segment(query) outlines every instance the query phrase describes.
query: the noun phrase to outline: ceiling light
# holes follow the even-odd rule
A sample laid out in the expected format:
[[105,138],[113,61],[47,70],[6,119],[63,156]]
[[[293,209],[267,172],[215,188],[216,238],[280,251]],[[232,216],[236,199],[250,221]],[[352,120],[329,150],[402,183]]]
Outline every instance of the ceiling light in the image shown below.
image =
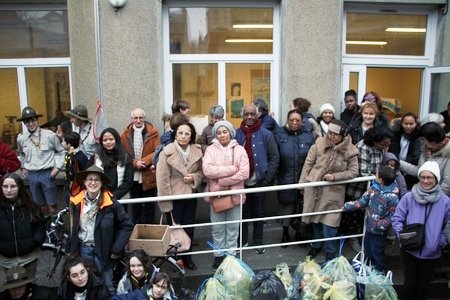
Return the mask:
[[346,44],[351,45],[376,45],[383,46],[387,44],[387,42],[385,41],[346,41]]
[[271,39],[226,39],[225,42],[228,43],[271,43],[274,41]]
[[234,24],[233,27],[235,29],[269,29],[273,28],[273,24]]
[[426,28],[416,28],[398,27],[389,27],[384,30],[387,32],[393,32],[410,33],[424,33],[426,32]]

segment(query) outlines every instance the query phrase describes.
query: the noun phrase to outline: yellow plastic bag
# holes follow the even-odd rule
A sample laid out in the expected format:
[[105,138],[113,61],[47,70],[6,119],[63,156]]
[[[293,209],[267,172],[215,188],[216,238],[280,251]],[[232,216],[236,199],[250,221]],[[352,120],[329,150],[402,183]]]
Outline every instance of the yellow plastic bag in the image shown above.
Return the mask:
[[221,264],[216,271],[213,277],[217,279],[224,285],[227,300],[247,300],[251,299],[252,291],[252,284],[254,273],[249,266],[242,261],[234,257],[235,256],[228,255]]
[[324,295],[323,299],[326,300],[326,299],[335,300],[342,300],[355,299],[357,298],[356,293],[356,288],[355,284],[347,280],[341,280],[339,281],[335,281],[329,289]]
[[200,295],[196,298],[199,300],[225,300],[226,298],[225,288],[224,287],[220,281],[213,277],[207,280],[207,281],[203,286],[200,292]]

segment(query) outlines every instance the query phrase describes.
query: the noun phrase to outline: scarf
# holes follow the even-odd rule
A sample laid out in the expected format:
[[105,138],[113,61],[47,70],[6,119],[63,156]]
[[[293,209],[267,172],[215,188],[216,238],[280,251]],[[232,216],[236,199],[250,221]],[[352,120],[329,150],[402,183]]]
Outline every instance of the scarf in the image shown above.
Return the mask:
[[[135,160],[142,160],[143,142],[143,138],[142,133],[145,125],[140,128],[136,128],[133,124],[133,142],[134,156]],[[142,171],[138,170],[134,170],[134,181],[137,181],[138,183],[142,183]]]
[[438,201],[439,197],[440,197],[441,189],[439,184],[435,184],[437,185],[431,189],[427,190],[423,189],[421,185],[418,183],[413,186],[413,187],[411,191],[416,202],[417,202],[421,204],[432,204]]
[[400,147],[399,160],[406,160],[406,159],[408,152],[409,149],[410,139],[407,135],[403,134],[401,137],[400,142]]
[[183,165],[186,166],[188,165],[189,161],[190,150],[190,146],[189,143],[187,147],[185,150],[179,145],[177,141],[174,141],[174,144],[176,148],[178,153],[179,153],[182,160]]
[[244,147],[248,156],[249,160],[250,171],[249,178],[253,178],[252,177],[254,173],[254,164],[252,146],[252,134],[260,129],[261,125],[260,121],[258,119],[255,124],[251,126],[246,126],[244,122],[241,123],[240,128],[245,135]]
[[327,124],[322,120],[320,121],[320,125],[322,129],[322,130],[325,134],[328,133],[328,129],[329,125]]

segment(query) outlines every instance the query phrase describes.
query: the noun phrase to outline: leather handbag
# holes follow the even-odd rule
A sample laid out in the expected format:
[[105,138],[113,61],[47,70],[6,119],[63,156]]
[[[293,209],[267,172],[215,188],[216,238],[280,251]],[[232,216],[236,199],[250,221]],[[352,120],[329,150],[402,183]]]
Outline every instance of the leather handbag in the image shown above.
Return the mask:
[[424,223],[419,223],[405,224],[402,231],[399,234],[399,240],[402,250],[417,250],[422,248],[425,242],[425,226],[430,213],[432,208],[428,211],[428,206],[427,204],[425,211]]
[[177,250],[177,252],[185,252],[190,250],[191,246],[191,240],[183,228],[179,227],[175,227],[180,225],[176,224],[173,217],[172,212],[170,212],[171,217],[172,221],[172,226],[170,226],[170,245],[176,245],[178,242],[180,245]]
[[220,213],[230,209],[234,207],[234,206],[231,195],[225,195],[223,196],[218,196],[210,197],[210,201],[212,206],[215,213]]

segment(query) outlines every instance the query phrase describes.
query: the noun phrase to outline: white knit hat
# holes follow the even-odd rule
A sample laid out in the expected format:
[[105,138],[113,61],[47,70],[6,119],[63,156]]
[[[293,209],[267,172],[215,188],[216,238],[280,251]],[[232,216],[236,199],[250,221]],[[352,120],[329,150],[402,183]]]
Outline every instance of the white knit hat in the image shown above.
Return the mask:
[[333,106],[329,103],[326,103],[321,106],[319,112],[320,110],[320,116],[325,110],[329,110],[333,112],[333,114],[335,114],[335,110]]
[[423,171],[428,171],[434,174],[436,178],[438,183],[440,182],[440,169],[438,163],[435,161],[427,161],[419,168],[418,172],[418,176],[420,176],[420,173]]
[[217,138],[217,131],[219,127],[223,127],[227,128],[230,133],[231,139],[234,139],[236,132],[233,126],[230,122],[225,120],[222,120],[215,123],[212,130],[212,133],[215,138]]

